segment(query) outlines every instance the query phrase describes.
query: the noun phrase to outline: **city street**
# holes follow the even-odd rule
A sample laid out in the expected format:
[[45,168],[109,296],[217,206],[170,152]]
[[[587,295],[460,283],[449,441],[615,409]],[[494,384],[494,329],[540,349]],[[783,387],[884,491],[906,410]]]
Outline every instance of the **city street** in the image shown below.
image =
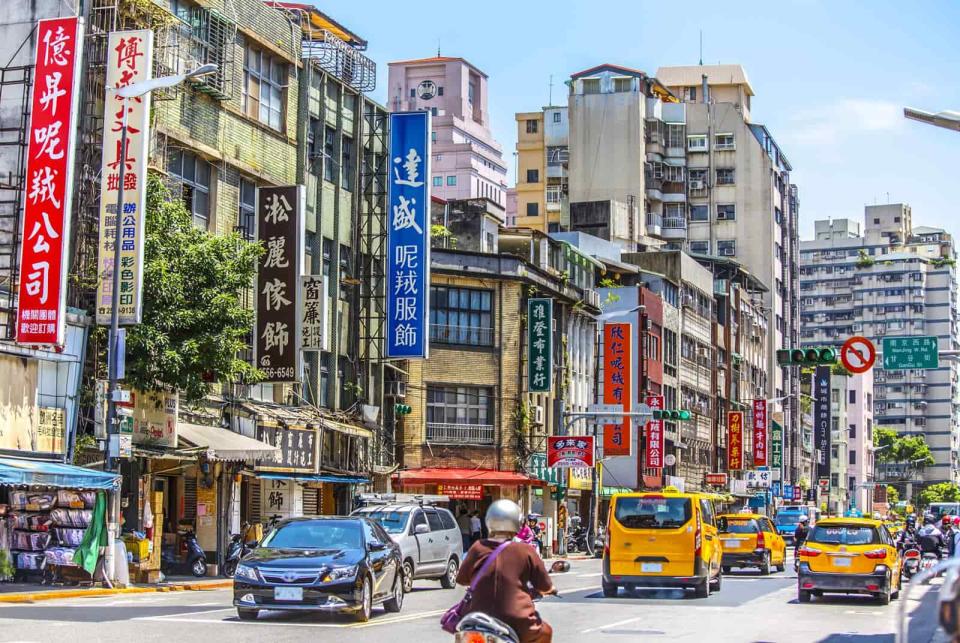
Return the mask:
[[[600,561],[575,561],[570,572],[554,577],[562,596],[540,602],[541,613],[555,627],[555,641],[676,640],[722,642],[768,641],[787,642],[893,642],[898,601],[884,608],[860,597],[828,597],[803,606],[796,602],[795,576],[789,571],[764,577],[745,571],[725,576],[722,591],[705,600],[696,600],[674,591],[642,591],[608,600],[600,594]],[[438,628],[439,617],[462,593],[442,590],[434,583],[417,581],[400,614],[387,614],[378,609],[369,624],[354,623],[347,617],[263,614],[257,622],[240,622],[230,604],[231,591],[181,592],[66,600],[0,607],[0,642],[67,641],[300,641],[335,638],[340,643],[369,640],[371,634],[397,641],[442,641],[451,639]],[[912,643],[926,643],[935,637],[935,592],[929,589],[910,603]]]

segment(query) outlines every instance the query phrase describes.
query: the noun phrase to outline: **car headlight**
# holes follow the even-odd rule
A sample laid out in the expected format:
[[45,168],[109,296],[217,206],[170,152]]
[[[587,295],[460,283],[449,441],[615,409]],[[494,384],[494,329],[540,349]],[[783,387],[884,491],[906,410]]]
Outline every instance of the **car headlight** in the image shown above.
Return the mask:
[[322,582],[327,583],[354,578],[357,574],[358,568],[357,564],[352,566],[334,567],[327,572],[323,577]]
[[242,564],[237,566],[234,577],[255,581],[259,581],[258,571],[255,568]]

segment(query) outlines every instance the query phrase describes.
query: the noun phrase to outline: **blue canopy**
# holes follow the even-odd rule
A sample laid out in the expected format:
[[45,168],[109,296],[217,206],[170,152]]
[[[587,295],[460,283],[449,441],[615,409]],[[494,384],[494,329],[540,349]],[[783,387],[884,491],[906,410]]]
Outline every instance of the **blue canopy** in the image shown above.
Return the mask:
[[293,480],[303,482],[317,482],[336,483],[359,484],[365,484],[369,482],[369,478],[354,476],[344,476],[329,474],[308,474],[286,473],[257,473],[258,478],[270,480]]
[[0,485],[19,486],[38,486],[83,489],[99,489],[110,490],[119,486],[121,477],[119,474],[104,472],[61,463],[53,462],[0,457]]

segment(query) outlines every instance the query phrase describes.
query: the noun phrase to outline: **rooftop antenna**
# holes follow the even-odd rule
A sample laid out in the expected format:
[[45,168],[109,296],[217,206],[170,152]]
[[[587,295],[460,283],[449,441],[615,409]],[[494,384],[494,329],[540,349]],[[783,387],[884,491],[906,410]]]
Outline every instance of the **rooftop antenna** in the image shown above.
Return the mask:
[[699,41],[699,65],[702,66],[703,64],[703,58],[702,54],[703,50],[703,33],[701,28],[700,32]]
[[891,203],[890,202],[890,197],[889,192],[886,192],[886,196],[887,204]]
[[441,56],[440,40],[438,37],[437,56],[439,59]]
[[553,85],[552,78],[552,73],[549,77],[549,95],[548,106],[552,106],[552,89]]

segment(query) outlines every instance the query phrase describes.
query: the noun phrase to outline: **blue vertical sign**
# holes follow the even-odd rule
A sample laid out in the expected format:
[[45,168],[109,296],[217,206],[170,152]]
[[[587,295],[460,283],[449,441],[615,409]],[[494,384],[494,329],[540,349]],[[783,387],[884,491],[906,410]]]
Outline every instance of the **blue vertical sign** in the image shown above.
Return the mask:
[[792,484],[786,484],[786,482],[783,486],[783,498],[786,500],[794,500],[794,488]]
[[388,178],[386,305],[387,326],[386,353],[387,357],[428,358],[429,336],[428,331],[429,305],[430,243],[430,113],[426,111],[394,113],[390,114],[390,140]]

